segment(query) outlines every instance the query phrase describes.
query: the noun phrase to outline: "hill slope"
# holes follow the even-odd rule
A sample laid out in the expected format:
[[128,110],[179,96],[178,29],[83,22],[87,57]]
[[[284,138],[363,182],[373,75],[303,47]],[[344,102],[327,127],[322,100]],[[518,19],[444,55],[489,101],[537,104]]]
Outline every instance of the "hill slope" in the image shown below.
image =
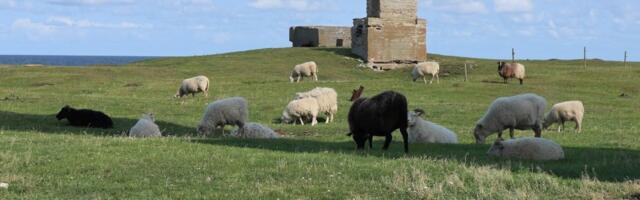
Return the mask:
[[[348,50],[342,49],[267,49],[209,56],[157,59],[116,67],[68,68],[28,68],[0,67],[0,182],[9,182],[9,190],[0,190],[0,196],[11,198],[222,198],[246,199],[252,197],[267,198],[323,198],[475,198],[479,199],[618,198],[640,191],[640,170],[640,147],[638,143],[640,114],[640,65],[633,63],[631,70],[616,62],[592,62],[586,70],[577,61],[526,61],[528,79],[522,87],[514,81],[505,86],[497,75],[495,61],[432,55],[450,75],[441,77],[441,84],[428,85],[410,82],[409,69],[380,73],[356,67],[359,62],[348,58]],[[555,140],[565,147],[567,160],[551,162],[536,162],[488,158],[484,154],[490,145],[474,145],[471,132],[476,121],[495,98],[533,91],[546,97],[550,105],[561,101],[578,99],[584,101],[587,111],[583,133],[545,131],[542,136]],[[403,155],[399,134],[388,152],[380,151],[381,140],[377,139],[372,150],[356,153],[352,140],[344,135],[349,131],[346,118],[351,90],[361,85],[366,87],[365,96],[371,96],[385,90],[395,90],[407,95],[411,109],[424,108],[428,119],[443,125],[456,132],[461,141],[460,145],[410,145],[411,154]],[[207,103],[213,100],[233,96],[243,96],[250,102],[251,120],[285,131],[290,137],[274,141],[195,137],[195,128]],[[339,113],[334,124],[320,124],[315,127],[280,124],[278,120],[283,108],[296,92],[309,90],[316,86],[333,87],[339,92]],[[52,116],[66,104],[77,107],[101,110],[115,118],[116,128],[112,130],[98,130],[69,127]],[[164,133],[172,137],[138,140],[121,137],[121,133],[129,129],[143,112],[155,112]],[[182,79],[200,74],[207,75],[212,81],[209,99],[200,95],[180,101],[171,98]],[[320,65],[319,74],[320,82],[289,83],[287,78],[293,64],[314,60]],[[469,59],[479,65],[470,71],[470,82],[462,82],[462,64]],[[532,131],[518,131],[517,136],[533,136]],[[631,97],[618,97],[622,92]]]

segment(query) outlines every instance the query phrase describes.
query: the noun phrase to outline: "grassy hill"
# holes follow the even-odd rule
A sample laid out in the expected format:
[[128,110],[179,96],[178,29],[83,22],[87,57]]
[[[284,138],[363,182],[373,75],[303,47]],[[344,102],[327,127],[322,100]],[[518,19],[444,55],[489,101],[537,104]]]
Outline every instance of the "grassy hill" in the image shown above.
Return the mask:
[[[428,85],[410,82],[410,68],[382,73],[360,68],[347,49],[288,49],[267,49],[219,55],[148,60],[123,66],[78,68],[32,67],[0,67],[0,182],[10,183],[9,189],[0,189],[0,199],[86,198],[107,199],[187,199],[191,198],[272,199],[388,199],[392,198],[527,199],[621,198],[640,192],[640,122],[640,64],[634,62],[629,69],[616,62],[594,61],[585,70],[580,61],[522,61],[527,67],[528,78],[522,87],[513,80],[506,86],[496,74],[496,61],[433,55],[429,58],[439,61],[449,76],[442,76],[440,84]],[[490,158],[484,154],[490,145],[473,145],[472,128],[494,98],[533,91],[546,97],[550,105],[565,100],[583,100],[587,110],[583,133],[546,131],[542,136],[555,140],[565,148],[566,161],[538,162]],[[409,155],[402,152],[401,138],[397,132],[388,152],[381,151],[382,139],[377,137],[372,150],[358,152],[349,136],[346,118],[351,90],[361,85],[366,87],[365,96],[371,96],[385,90],[396,90],[408,96],[410,108],[422,108],[427,111],[427,118],[456,132],[461,141],[460,145],[411,145]],[[195,128],[207,103],[231,96],[243,96],[250,102],[250,119],[288,133],[288,138],[277,140],[242,140],[216,137],[204,138],[196,135]],[[335,123],[315,126],[293,126],[277,122],[282,110],[295,93],[311,89],[317,86],[332,87],[338,91],[340,108]],[[56,120],[54,115],[66,104],[103,111],[114,117],[116,126],[113,130],[74,128]],[[154,112],[166,137],[158,139],[132,139],[122,136],[144,112]],[[211,78],[210,97],[185,97],[184,102],[172,98],[182,79],[202,74]],[[319,64],[319,82],[289,83],[287,78],[293,64],[314,60]],[[467,60],[479,65],[470,72],[470,82],[463,82],[462,67]],[[532,131],[518,131],[517,136],[533,136]]]

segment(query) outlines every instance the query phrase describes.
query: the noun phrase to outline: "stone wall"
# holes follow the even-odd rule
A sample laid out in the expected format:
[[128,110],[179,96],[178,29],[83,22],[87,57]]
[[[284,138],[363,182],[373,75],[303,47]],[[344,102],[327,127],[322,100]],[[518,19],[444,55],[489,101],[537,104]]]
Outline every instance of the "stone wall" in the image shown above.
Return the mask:
[[413,63],[425,61],[427,56],[426,43],[427,24],[426,20],[417,18],[417,0],[367,0],[367,11],[368,15],[366,18],[354,19],[354,25],[352,29],[352,52],[357,55],[370,62],[385,64],[386,63],[396,67],[398,63]]
[[327,47],[331,48],[336,47],[351,47],[351,27],[320,26],[299,26],[295,27],[291,27],[289,33],[289,39],[292,43],[294,47]]

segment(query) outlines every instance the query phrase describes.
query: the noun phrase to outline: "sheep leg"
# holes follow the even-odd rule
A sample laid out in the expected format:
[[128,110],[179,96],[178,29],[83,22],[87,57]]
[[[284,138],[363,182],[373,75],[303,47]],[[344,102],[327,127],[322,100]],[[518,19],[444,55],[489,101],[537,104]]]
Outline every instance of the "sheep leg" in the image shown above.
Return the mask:
[[[299,118],[298,118],[301,124],[301,125],[305,125],[304,124],[302,117],[301,117]],[[294,122],[294,124],[295,124],[295,123]]]
[[520,83],[520,85],[523,85],[523,79],[519,79]]
[[542,129],[540,126],[535,126],[533,129],[533,130],[535,133],[535,137],[539,138],[541,137]]
[[331,118],[331,114],[329,113],[325,113],[326,117],[325,124],[328,124],[329,123]]
[[314,126],[318,123],[317,120],[317,116],[313,115],[315,116],[312,116],[312,124],[310,125]]
[[400,129],[403,139],[405,153],[408,153],[408,134],[406,129],[402,129],[402,128]]
[[371,150],[373,147],[372,145],[373,141],[373,135],[370,135],[368,139],[369,141],[369,145]]
[[510,128],[509,132],[510,130],[510,136],[512,140],[514,137],[514,128]]
[[435,77],[435,75],[432,75],[432,79],[430,80],[429,84],[432,84]]
[[505,78],[504,79],[504,83],[507,84],[509,82],[507,80],[509,79]]
[[437,82],[438,85],[439,83],[439,75],[437,74],[435,74]]
[[502,136],[503,132],[501,131],[499,132],[498,133],[498,138],[502,139]]
[[297,82],[298,84],[301,79],[301,75],[297,76],[296,84]]
[[426,78],[427,77],[423,76],[422,77],[424,84],[427,84]]
[[579,133],[581,132],[581,120],[576,119],[575,122],[576,120],[576,126],[575,128],[578,134]]
[[384,145],[382,149],[385,150],[387,150],[389,146],[391,141],[392,141],[392,137],[391,133],[387,133],[385,137],[385,140]]
[[558,128],[557,131],[558,133],[561,132],[562,125],[560,124],[558,124]]
[[318,82],[316,81],[318,81],[317,73],[314,73],[314,81]]

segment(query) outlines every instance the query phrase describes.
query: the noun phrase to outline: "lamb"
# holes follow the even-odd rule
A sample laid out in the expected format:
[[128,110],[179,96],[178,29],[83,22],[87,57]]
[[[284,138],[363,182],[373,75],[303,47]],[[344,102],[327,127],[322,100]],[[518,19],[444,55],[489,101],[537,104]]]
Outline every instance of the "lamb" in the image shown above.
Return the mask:
[[209,79],[205,76],[199,75],[201,76],[198,76],[183,80],[181,86],[178,90],[174,97],[178,98],[182,98],[182,97],[190,94],[194,97],[196,93],[200,93],[200,92],[204,93],[205,97],[208,97],[209,83]]
[[486,155],[493,156],[522,159],[539,161],[556,160],[560,160],[565,158],[564,151],[560,145],[551,140],[540,138],[527,137],[523,138],[513,139],[507,141],[497,140],[488,151]]
[[205,110],[203,117],[197,129],[200,134],[207,135],[216,129],[220,127],[224,135],[224,127],[227,125],[235,125],[238,127],[243,127],[248,120],[248,106],[247,102],[244,98],[240,97],[234,97],[218,100],[209,104]]
[[152,112],[147,114],[143,114],[143,115],[134,126],[130,129],[129,134],[130,137],[161,137],[162,135],[157,124],[155,124],[155,116]]
[[408,153],[408,140],[407,127],[408,121],[407,116],[408,110],[406,97],[399,93],[392,91],[387,91],[370,98],[360,98],[354,101],[349,111],[348,118],[350,132],[348,135],[352,136],[358,150],[363,149],[367,140],[369,140],[369,147],[372,148],[372,144],[373,136],[385,136],[385,141],[383,150],[387,150],[392,140],[392,132],[399,128],[403,137],[405,153]]
[[287,105],[282,114],[281,120],[286,123],[294,123],[299,120],[302,125],[304,125],[303,118],[310,117],[312,121],[312,126],[317,125],[317,116],[319,112],[319,106],[318,101],[314,98],[303,98],[301,99],[297,99],[292,101]]
[[424,111],[420,109],[416,109],[408,113],[408,137],[409,143],[440,143],[457,144],[458,142],[456,134],[450,130],[442,126],[429,121],[424,120],[421,116],[423,116]]
[[271,129],[270,128],[260,124],[251,122],[246,124],[242,127],[235,130],[231,133],[231,136],[242,138],[261,139],[276,139],[280,137],[280,135],[275,132]]
[[477,122],[474,132],[476,143],[480,144],[484,143],[486,137],[497,132],[499,138],[502,138],[502,131],[509,128],[511,138],[514,138],[514,129],[523,130],[532,129],[535,133],[535,137],[541,137],[544,111],[546,106],[546,99],[535,94],[529,93],[508,97],[502,97],[495,100],[488,109],[484,116]]
[[521,86],[523,83],[523,81],[525,77],[525,66],[519,63],[508,63],[504,62],[500,61],[502,62],[498,62],[498,72],[500,76],[504,79],[504,83],[507,84],[507,80],[510,78],[515,78],[519,79]]
[[295,99],[309,98],[314,98],[317,100],[319,108],[319,112],[323,113],[327,116],[325,123],[333,122],[335,116],[338,110],[337,93],[333,88],[327,88],[317,87],[311,91],[300,93],[296,93]]
[[309,62],[308,62],[296,65],[291,73],[290,77],[289,78],[291,83],[293,83],[295,79],[295,82],[299,82],[303,76],[306,77],[313,77],[314,81],[318,81],[317,72],[318,74],[318,68],[316,63],[312,61],[311,61]]
[[423,80],[426,85],[427,82],[425,76],[428,74],[432,75],[432,79],[430,80],[429,84],[432,84],[434,78],[438,79],[437,80],[437,83],[439,83],[439,76],[438,74],[440,69],[439,64],[438,62],[421,62],[417,64],[416,64],[412,72],[413,81],[415,82],[418,78],[422,77]]
[[106,129],[113,128],[113,122],[111,118],[107,115],[105,113],[88,109],[77,109],[73,108],[67,105],[61,109],[56,116],[57,120],[67,119],[70,125],[73,126],[83,127],[100,128]]
[[585,110],[582,101],[569,101],[560,103],[554,105],[544,119],[543,128],[546,129],[550,126],[555,123],[561,123],[558,127],[558,133],[564,128],[564,123],[567,121],[573,121],[577,123],[575,128],[578,133],[580,133],[582,129],[582,122],[584,115]]

